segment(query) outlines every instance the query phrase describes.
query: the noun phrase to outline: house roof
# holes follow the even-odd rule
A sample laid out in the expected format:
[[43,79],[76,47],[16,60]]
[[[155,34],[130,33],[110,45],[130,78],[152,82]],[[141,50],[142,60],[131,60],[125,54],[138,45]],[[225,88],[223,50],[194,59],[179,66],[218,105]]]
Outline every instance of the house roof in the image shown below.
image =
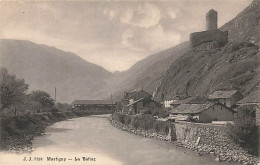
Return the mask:
[[215,91],[213,94],[209,95],[209,99],[216,99],[225,98],[229,98],[234,95],[237,91],[238,90],[230,90],[228,91]]
[[130,93],[132,94],[128,97],[130,98],[135,96],[136,95],[141,93],[142,92],[148,95],[149,97],[152,96],[152,95],[142,89],[143,90],[140,90],[136,92]]
[[93,105],[102,104],[113,104],[111,100],[76,100],[71,104],[84,105],[89,104]]
[[180,121],[187,121],[189,117],[185,115],[178,115],[174,116],[168,118],[171,119],[172,119]]
[[178,106],[172,110],[171,109],[170,113],[179,114],[196,114],[201,112],[207,109],[217,103],[206,103],[204,104],[182,104]]
[[179,100],[173,100],[170,104],[174,105],[177,104],[185,104],[192,100],[192,98],[190,97],[185,99]]
[[156,121],[163,121],[164,122],[169,120],[168,116],[167,118],[157,118]]
[[127,105],[125,106],[130,106],[135,104],[145,99],[146,98],[143,98],[139,99],[131,103],[130,103]]
[[252,92],[247,96],[241,100],[236,104],[240,105],[245,105],[256,104],[260,104],[260,88],[258,87],[257,89]]

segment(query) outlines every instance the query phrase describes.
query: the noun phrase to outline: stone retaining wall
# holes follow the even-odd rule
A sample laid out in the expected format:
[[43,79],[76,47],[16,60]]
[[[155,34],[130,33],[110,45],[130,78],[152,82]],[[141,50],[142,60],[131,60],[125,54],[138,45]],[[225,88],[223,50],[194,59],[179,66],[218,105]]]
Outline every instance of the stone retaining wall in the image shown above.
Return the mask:
[[256,157],[249,154],[244,150],[229,139],[226,134],[226,127],[222,126],[217,126],[204,124],[192,123],[173,123],[171,126],[171,132],[175,130],[175,137],[177,141],[182,143],[187,148],[200,152],[204,152],[207,154],[211,154],[216,156],[216,160],[221,161],[234,161],[239,162],[245,164],[256,164],[259,162],[259,158]]

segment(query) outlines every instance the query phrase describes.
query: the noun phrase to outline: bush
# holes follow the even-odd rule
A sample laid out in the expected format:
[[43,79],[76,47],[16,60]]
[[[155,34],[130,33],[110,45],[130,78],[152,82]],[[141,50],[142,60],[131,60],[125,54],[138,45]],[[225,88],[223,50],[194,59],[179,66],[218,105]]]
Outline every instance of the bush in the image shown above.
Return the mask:
[[246,107],[242,109],[241,109],[238,111],[236,119],[234,120],[234,124],[229,124],[227,125],[228,131],[228,135],[232,141],[233,140],[236,143],[247,150],[252,154],[257,154],[258,138],[258,130],[255,121],[255,108],[251,107]]
[[155,120],[151,115],[143,114],[145,115],[138,116],[140,122],[139,123],[138,129],[139,128],[143,130],[152,130],[154,122],[155,122]]
[[116,113],[116,112],[112,114],[112,119],[116,121],[121,122],[123,125],[124,123],[124,117],[125,115],[118,113]]
[[124,124],[126,125],[130,125],[131,124],[131,120],[132,118],[130,116],[126,115],[124,117]]
[[146,130],[144,131],[149,131],[149,130],[154,132],[167,135],[169,131],[169,123],[167,122],[160,121],[156,121],[151,115],[147,114],[137,115],[133,116],[122,114],[116,112],[112,114],[112,119],[116,121],[123,123],[121,124],[129,125],[135,129]]
[[153,128],[156,133],[163,134],[167,135],[169,132],[169,123],[167,122],[159,121],[155,121],[154,126],[153,124]]

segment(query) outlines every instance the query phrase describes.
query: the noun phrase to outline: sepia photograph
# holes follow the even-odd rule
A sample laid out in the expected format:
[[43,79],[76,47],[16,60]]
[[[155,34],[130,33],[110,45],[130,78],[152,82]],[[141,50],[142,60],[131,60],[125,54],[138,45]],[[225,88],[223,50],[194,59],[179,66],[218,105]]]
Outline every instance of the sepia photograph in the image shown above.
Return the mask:
[[76,0],[0,0],[0,165],[205,165],[260,165],[260,11],[260,0]]

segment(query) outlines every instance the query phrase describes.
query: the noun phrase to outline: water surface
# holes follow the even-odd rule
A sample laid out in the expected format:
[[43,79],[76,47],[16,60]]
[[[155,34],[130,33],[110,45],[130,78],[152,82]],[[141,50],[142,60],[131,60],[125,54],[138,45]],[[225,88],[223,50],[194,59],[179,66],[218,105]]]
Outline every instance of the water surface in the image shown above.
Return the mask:
[[[20,157],[19,160],[19,164],[43,164],[41,165],[50,164],[73,164],[118,165],[195,165],[226,165],[231,163],[219,162],[215,162],[213,157],[209,156],[198,156],[196,153],[189,150],[176,147],[175,145],[168,142],[151,139],[138,136],[119,130],[111,125],[108,120],[107,116],[90,116],[86,117],[82,117],[56,123],[54,125],[47,127],[45,135],[36,137],[33,143],[36,149],[31,155],[26,155],[35,158],[39,157],[43,159],[42,161],[30,161],[22,162]],[[60,158],[66,158],[66,160],[58,162],[54,161],[46,161],[47,157]],[[88,161],[83,161],[82,157],[89,158]],[[80,160],[75,162],[75,157]],[[95,161],[90,161],[90,159],[95,159]]]

